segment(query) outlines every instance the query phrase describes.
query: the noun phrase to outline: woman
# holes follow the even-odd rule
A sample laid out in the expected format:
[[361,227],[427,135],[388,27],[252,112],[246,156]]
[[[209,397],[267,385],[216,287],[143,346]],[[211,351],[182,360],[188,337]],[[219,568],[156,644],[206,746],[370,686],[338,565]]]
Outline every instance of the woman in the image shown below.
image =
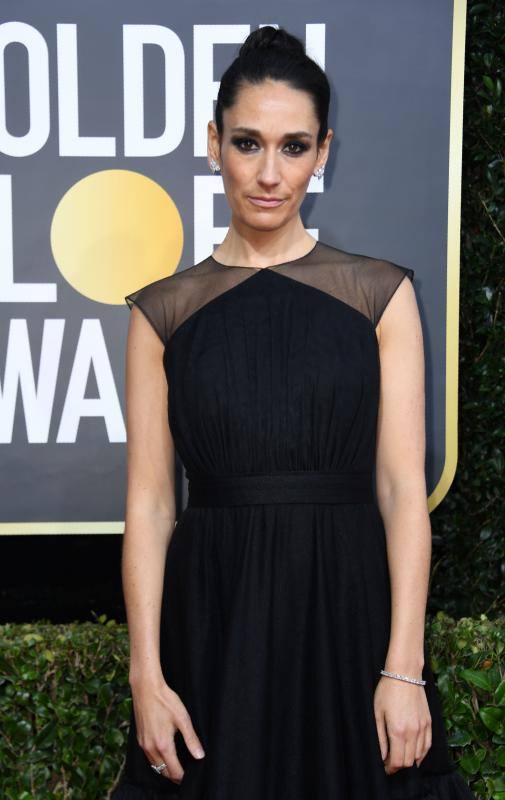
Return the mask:
[[[315,240],[305,230],[299,211],[311,176],[323,174],[333,133],[327,126],[329,87],[326,76],[292,34],[267,26],[250,34],[221,81],[214,121],[207,127],[210,166],[221,171],[232,220],[224,242],[205,260],[126,296],[132,311],[127,347],[128,489],[123,557],[123,581],[131,646],[130,679],[133,703],[125,768],[113,800],[180,798],[187,800],[462,800],[474,797],[449,756],[440,704],[423,637],[431,551],[431,535],[425,485],[424,363],[421,327],[410,269],[383,260],[349,253]],[[189,481],[189,503],[175,526],[174,475],[175,448],[182,458]]]

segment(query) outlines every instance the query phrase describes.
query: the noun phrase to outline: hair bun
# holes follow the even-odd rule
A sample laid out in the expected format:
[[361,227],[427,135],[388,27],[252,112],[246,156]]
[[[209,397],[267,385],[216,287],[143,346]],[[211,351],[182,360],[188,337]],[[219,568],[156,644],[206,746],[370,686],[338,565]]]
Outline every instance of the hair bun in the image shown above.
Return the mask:
[[276,28],[270,25],[268,25],[252,31],[243,43],[239,51],[239,57],[242,57],[256,50],[263,50],[272,47],[292,53],[296,55],[305,55],[305,49],[303,44],[300,39],[291,34],[283,28]]

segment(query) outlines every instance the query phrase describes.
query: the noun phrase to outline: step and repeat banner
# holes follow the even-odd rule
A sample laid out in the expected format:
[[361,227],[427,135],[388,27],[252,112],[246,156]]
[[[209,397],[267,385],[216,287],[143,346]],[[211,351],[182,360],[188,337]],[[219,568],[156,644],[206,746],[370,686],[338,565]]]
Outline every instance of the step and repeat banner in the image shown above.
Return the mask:
[[124,358],[129,311],[123,299],[127,292],[200,261],[225,237],[229,215],[221,177],[210,173],[207,162],[207,123],[213,116],[220,77],[253,27],[279,24],[304,40],[308,53],[326,70],[333,89],[329,123],[335,133],[324,180],[312,179],[301,211],[305,226],[317,238],[348,251],[386,259],[413,268],[424,331],[426,359],[427,477],[431,510],[448,491],[457,467],[457,388],[460,200],[465,8],[463,1],[329,0],[311,3],[222,0],[217,4],[118,1],[19,0],[2,3],[0,22],[0,535],[123,533],[126,489],[124,387]]

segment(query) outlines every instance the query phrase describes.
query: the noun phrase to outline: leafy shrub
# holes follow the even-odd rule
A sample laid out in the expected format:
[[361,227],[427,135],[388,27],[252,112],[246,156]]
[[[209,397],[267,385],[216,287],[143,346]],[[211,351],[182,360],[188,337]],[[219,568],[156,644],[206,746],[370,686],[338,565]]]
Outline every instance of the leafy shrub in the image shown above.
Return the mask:
[[[128,679],[128,628],[102,615],[94,622],[53,625],[44,621],[38,624],[7,624],[0,627],[0,714],[3,734],[0,740],[2,800],[105,800],[119,775],[125,753],[131,701]],[[504,789],[499,777],[505,763],[503,652],[505,618],[490,622],[484,615],[475,620],[467,618],[456,621],[440,611],[432,621],[427,617],[426,635],[444,709],[446,727],[462,773],[478,794],[484,799],[504,800]]]

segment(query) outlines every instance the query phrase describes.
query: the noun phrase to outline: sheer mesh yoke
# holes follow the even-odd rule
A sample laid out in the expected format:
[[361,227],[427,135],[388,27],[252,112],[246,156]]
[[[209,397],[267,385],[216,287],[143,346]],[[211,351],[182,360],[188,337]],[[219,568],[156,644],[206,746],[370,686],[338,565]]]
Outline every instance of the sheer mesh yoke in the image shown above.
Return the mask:
[[147,318],[165,346],[180,325],[203,307],[240,283],[250,279],[260,271],[267,270],[313,287],[347,304],[363,315],[376,327],[394,293],[406,275],[413,281],[414,270],[389,261],[347,252],[322,242],[316,242],[311,251],[299,258],[265,268],[260,267],[228,266],[220,263],[211,255],[195,265],[147,285],[125,296],[129,309],[137,305]]

